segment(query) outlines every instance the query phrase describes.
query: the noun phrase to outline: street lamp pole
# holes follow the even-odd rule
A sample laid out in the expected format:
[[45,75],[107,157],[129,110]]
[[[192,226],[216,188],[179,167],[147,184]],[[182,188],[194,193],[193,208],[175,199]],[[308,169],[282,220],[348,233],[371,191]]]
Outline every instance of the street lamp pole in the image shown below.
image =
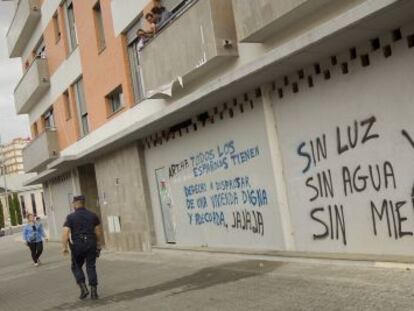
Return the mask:
[[[0,136],[0,144],[1,152],[0,150],[1,159],[0,163],[1,165],[3,178],[4,180],[4,186],[5,198],[7,214],[10,214],[8,213],[9,209],[8,191],[7,182],[7,177],[5,161],[4,146],[2,145],[1,134]],[[9,222],[9,219],[8,220]]]

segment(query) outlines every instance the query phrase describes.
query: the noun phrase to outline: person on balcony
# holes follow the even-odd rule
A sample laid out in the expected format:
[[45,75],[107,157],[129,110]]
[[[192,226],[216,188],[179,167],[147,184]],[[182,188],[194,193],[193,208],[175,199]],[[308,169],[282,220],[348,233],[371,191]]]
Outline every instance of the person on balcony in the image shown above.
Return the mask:
[[153,13],[152,12],[148,12],[145,16],[145,18],[149,25],[149,29],[145,32],[150,36],[156,35],[155,34],[157,30],[156,25],[157,21]]
[[155,18],[155,21],[156,31],[158,31],[164,27],[172,17],[172,13],[167,10],[164,6],[154,6],[151,11]]
[[141,28],[137,30],[137,36],[138,40],[137,49],[139,53],[143,48],[149,39],[150,39],[151,35],[142,29]]

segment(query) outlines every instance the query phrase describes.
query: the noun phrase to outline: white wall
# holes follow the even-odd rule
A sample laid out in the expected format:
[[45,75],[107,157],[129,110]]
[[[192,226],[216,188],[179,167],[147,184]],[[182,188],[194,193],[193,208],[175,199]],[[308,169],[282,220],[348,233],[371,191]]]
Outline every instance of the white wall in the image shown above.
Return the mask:
[[[402,40],[392,44],[392,57],[384,58],[381,49],[369,54],[370,66],[362,67],[359,57],[351,62],[346,54],[342,59],[348,61],[350,73],[342,75],[339,65],[330,67],[332,79],[325,81],[321,75],[313,75],[315,87],[309,88],[304,81],[299,83],[299,93],[293,94],[290,87],[282,87],[282,81],[275,86],[284,88],[284,96],[281,100],[276,91],[274,95],[274,109],[283,157],[285,178],[287,183],[289,207],[292,217],[297,251],[394,255],[414,255],[414,215],[413,211],[414,161],[414,143],[404,135],[403,130],[414,140],[414,108],[413,104],[414,58],[413,49],[408,49],[407,40]],[[332,195],[324,186],[320,189],[318,178],[324,172],[332,177]],[[311,144],[316,145],[316,140],[326,138],[326,158],[320,151],[313,156]],[[374,207],[381,213],[384,202],[387,210],[381,221]],[[369,169],[378,188],[374,189]],[[344,152],[338,152],[338,146],[349,149]],[[353,143],[355,137],[355,147],[350,147],[349,134]],[[380,175],[380,182],[377,171],[377,164]],[[330,218],[330,206],[332,214],[332,222]],[[349,170],[350,178],[346,177]]]
[[[284,245],[277,203],[276,191],[269,150],[263,106],[260,100],[256,100],[253,111],[248,102],[244,104],[244,113],[240,113],[239,106],[234,108],[235,114],[234,119],[228,118],[228,111],[224,111],[225,117],[223,121],[216,114],[214,124],[209,124],[204,128],[199,124],[198,129],[161,145],[146,150],[145,155],[158,243],[162,245],[165,241],[155,170],[164,167],[169,171],[172,165],[188,162],[184,168],[169,178],[170,191],[173,217],[175,222],[177,245],[182,246],[196,246],[227,247],[253,249],[283,249]],[[214,161],[226,159],[228,169],[221,167],[213,172],[196,176],[193,169],[209,162],[202,161],[195,165],[191,158],[201,153],[214,155]],[[227,180],[233,180],[238,177],[249,179],[249,186],[232,190],[218,190],[216,183]],[[211,199],[216,194],[236,194],[238,199],[234,204],[214,208]],[[265,191],[267,199],[261,207],[251,202],[243,202],[243,193],[255,192],[256,190]],[[258,147],[259,153],[244,163],[234,164],[231,157],[243,151]],[[202,193],[185,195],[185,188],[194,185],[203,184],[207,188]],[[203,215],[217,212],[217,218],[223,217],[224,221],[202,223]],[[247,213],[252,220],[252,225],[244,229],[243,213]],[[197,199],[207,198],[207,206],[202,208],[197,207]],[[260,217],[263,221],[258,227],[258,232],[254,232],[255,222],[254,217]],[[240,217],[241,223],[233,227],[235,217]],[[222,151],[227,149],[228,154],[219,156],[218,148]],[[189,203],[192,199],[196,207],[190,208]]]
[[112,8],[113,22],[115,33],[116,36],[125,31],[136,18],[146,5],[150,3],[150,0],[112,0],[111,4]]

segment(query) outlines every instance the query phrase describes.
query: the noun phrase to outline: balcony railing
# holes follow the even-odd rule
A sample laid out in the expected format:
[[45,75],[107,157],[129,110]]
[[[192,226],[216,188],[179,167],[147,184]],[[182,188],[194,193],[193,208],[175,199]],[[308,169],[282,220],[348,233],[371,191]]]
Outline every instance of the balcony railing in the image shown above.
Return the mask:
[[291,25],[302,21],[305,16],[317,12],[319,8],[333,0],[330,0],[278,0],[268,0],[256,1],[234,0],[233,4],[238,37],[241,42],[263,42],[269,37],[274,36],[280,31],[287,28]]
[[161,98],[177,80],[185,84],[189,81],[219,65],[222,60],[238,56],[235,27],[231,0],[204,0],[200,1],[190,1],[187,9],[173,17],[145,46],[140,53],[140,58],[145,96],[155,98],[160,94]]
[[40,58],[36,58],[26,73],[24,74],[16,88],[14,93],[15,97],[15,102],[16,110],[18,114],[27,114],[34,105],[46,92],[50,88],[49,74],[47,60]]
[[59,153],[59,148],[57,134],[55,129],[47,129],[35,139],[28,145],[24,148],[23,153],[23,160],[24,164],[25,172],[37,172],[43,169],[52,161],[58,157]]
[[38,0],[18,0],[17,7],[14,17],[7,34],[7,39],[9,50],[9,57],[20,57],[22,54],[26,44],[29,40],[37,24],[40,20],[41,16],[40,1]]

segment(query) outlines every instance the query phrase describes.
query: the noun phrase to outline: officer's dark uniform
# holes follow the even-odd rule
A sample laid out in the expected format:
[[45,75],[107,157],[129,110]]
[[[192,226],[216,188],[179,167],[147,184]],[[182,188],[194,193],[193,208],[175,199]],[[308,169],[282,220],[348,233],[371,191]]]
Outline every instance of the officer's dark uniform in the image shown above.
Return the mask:
[[71,232],[71,241],[70,246],[72,257],[72,267],[71,265],[72,272],[78,284],[85,283],[85,275],[83,271],[83,266],[86,260],[86,270],[90,286],[96,287],[98,284],[96,269],[97,243],[97,238],[95,232],[95,227],[101,224],[97,215],[83,207],[84,208],[77,208],[74,212],[67,216],[64,226],[70,228]]

